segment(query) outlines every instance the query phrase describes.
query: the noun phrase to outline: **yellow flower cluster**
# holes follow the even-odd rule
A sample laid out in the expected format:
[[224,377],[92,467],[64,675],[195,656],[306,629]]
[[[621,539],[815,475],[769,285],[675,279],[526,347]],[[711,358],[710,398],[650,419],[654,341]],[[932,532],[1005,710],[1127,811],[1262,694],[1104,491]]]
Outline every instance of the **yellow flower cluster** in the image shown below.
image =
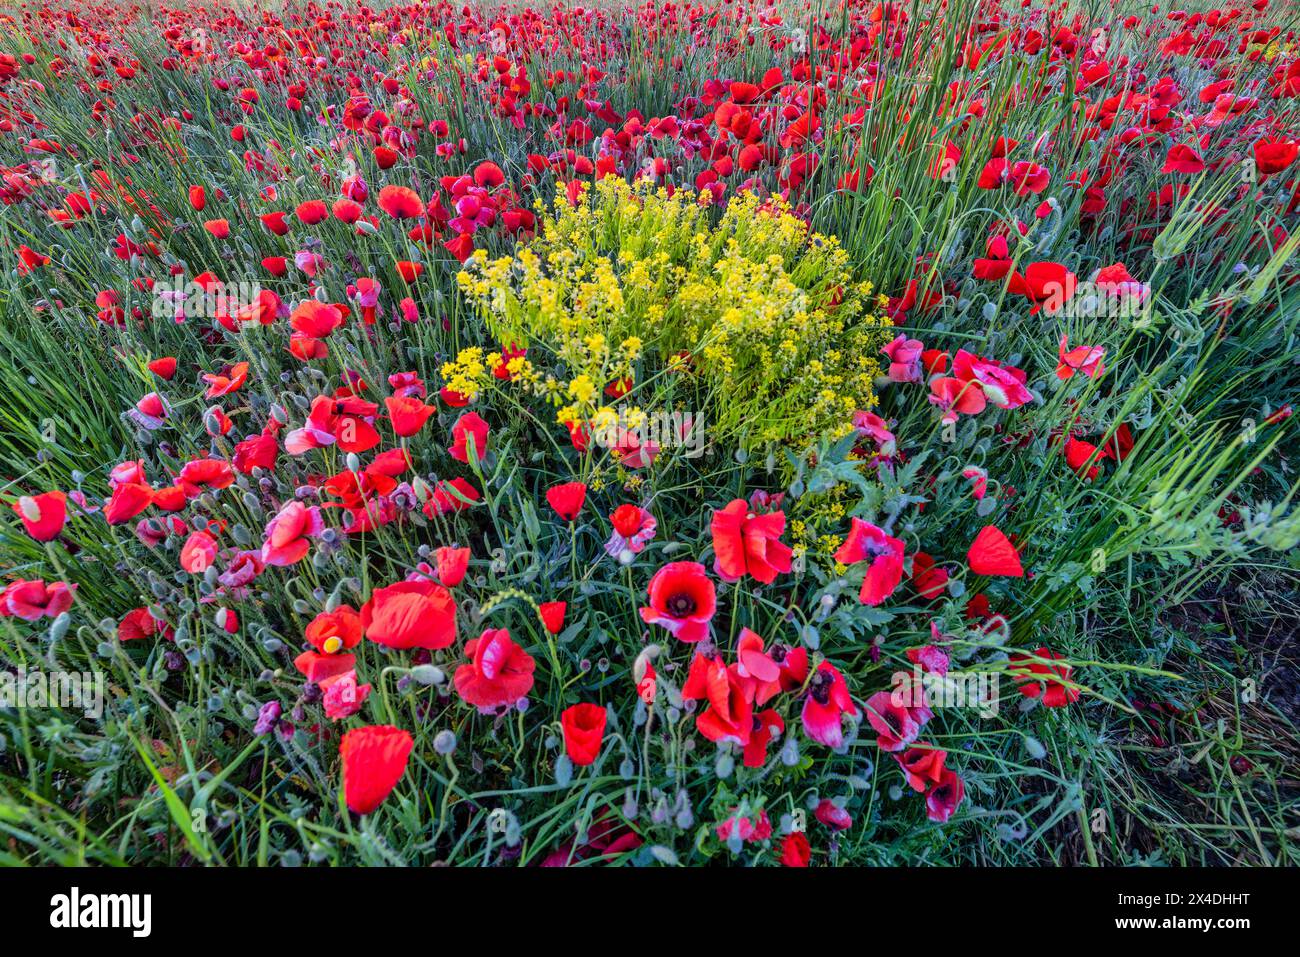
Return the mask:
[[[843,542],[840,530],[844,527],[847,508],[846,496],[852,495],[852,487],[846,483],[840,483],[821,493],[804,495],[790,506],[790,535],[792,543],[799,542],[806,552],[810,550],[826,559],[830,560]],[[843,571],[843,567],[834,562],[838,574]]]
[[[561,382],[535,377],[533,388],[553,401],[558,421],[589,423],[614,413],[607,405],[663,369],[669,382],[686,377],[707,387],[700,400],[713,433],[752,447],[843,427],[853,412],[876,404],[871,382],[880,372],[876,356],[888,338],[871,283],[854,281],[847,254],[834,238],[815,233],[780,200],[743,193],[731,200],[715,226],[698,196],[608,177],[582,192],[574,205],[562,189],[550,207],[539,206],[537,235],[512,256],[493,259],[477,250],[457,277],[461,292],[480,310],[497,341],[542,347],[559,361]],[[637,394],[642,402],[661,397]]]
[[[462,395],[468,400],[476,398],[486,384],[491,382],[489,367],[486,363],[483,348],[471,347],[462,350],[455,359],[443,364],[440,371],[447,388]],[[499,355],[494,357],[499,362]]]

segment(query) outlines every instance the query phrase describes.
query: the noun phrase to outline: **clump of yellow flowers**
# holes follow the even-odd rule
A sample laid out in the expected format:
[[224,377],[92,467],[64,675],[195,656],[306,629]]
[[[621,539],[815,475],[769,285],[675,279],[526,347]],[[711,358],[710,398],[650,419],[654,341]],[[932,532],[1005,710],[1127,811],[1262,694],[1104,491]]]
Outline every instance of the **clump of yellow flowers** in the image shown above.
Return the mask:
[[492,335],[504,345],[538,346],[556,358],[560,377],[543,376],[526,360],[515,377],[552,401],[558,422],[596,427],[615,413],[606,403],[632,391],[627,401],[645,404],[657,398],[637,388],[642,382],[682,373],[705,386],[702,411],[715,438],[736,438],[749,448],[844,427],[854,411],[873,407],[878,350],[887,340],[888,320],[876,315],[872,284],[854,280],[847,255],[836,239],[813,232],[780,198],[762,199],[747,191],[730,200],[716,225],[696,194],[608,177],[580,192],[574,204],[562,188],[550,208],[539,206],[537,233],[511,256],[494,259],[477,249],[457,277],[462,293],[481,311]]

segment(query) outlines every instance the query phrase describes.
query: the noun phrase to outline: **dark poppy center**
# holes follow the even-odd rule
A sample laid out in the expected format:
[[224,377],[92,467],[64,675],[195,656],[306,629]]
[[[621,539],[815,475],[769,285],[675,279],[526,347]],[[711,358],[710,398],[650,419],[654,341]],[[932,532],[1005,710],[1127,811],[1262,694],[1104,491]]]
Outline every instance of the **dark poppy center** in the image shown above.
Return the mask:
[[696,611],[697,603],[692,595],[680,593],[670,597],[666,604],[669,614],[677,618],[686,618]]
[[832,680],[827,676],[819,672],[814,678],[810,688],[810,693],[814,700],[819,704],[825,705],[829,702]]

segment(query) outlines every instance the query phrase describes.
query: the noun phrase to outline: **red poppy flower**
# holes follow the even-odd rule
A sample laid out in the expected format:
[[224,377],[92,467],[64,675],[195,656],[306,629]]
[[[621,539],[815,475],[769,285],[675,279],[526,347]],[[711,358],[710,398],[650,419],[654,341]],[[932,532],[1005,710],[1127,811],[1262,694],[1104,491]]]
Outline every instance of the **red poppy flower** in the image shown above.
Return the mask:
[[592,764],[599,754],[607,721],[607,712],[604,707],[590,703],[582,703],[568,707],[560,714],[566,753],[574,765],[585,766]]
[[212,565],[216,558],[218,547],[217,541],[208,531],[199,530],[191,533],[181,548],[180,557],[180,567],[191,574],[201,574]]
[[990,576],[1023,577],[1024,573],[1019,552],[1006,536],[995,525],[988,525],[981,530],[968,550],[967,557],[969,567],[974,574]]
[[1020,161],[1012,165],[1008,179],[1014,184],[1015,193],[1022,196],[1032,193],[1037,194],[1043,191],[1049,185],[1050,175],[1047,169],[1035,163]]
[[1006,237],[1001,235],[990,235],[986,242],[986,257],[974,259],[973,274],[975,278],[983,280],[996,280],[1004,278],[1011,271],[1012,263],[1009,253]]
[[364,815],[373,812],[385,800],[405,772],[414,742],[410,733],[391,726],[366,726],[348,731],[343,737],[340,744],[345,801],[349,809],[355,813]]
[[13,509],[20,519],[27,534],[37,541],[46,542],[54,540],[61,532],[67,520],[66,494],[61,491],[52,491],[32,496],[20,496],[13,504]]
[[152,503],[154,495],[153,489],[148,485],[141,482],[124,482],[116,485],[108,502],[104,508],[104,515],[109,525],[121,524],[136,516]]
[[924,598],[931,601],[939,597],[943,593],[949,578],[948,572],[941,567],[937,566],[932,556],[925,552],[917,552],[913,558],[912,582],[918,593]]
[[752,512],[746,500],[738,498],[714,513],[711,526],[715,556],[714,571],[726,581],[735,582],[748,573],[764,585],[773,582],[778,573],[787,573],[791,570],[792,549],[778,540],[785,530],[785,516],[783,511],[774,511],[762,514]]
[[570,482],[551,487],[546,494],[547,501],[560,517],[566,521],[572,521],[576,518],[584,503],[587,490],[587,486],[580,482]]
[[1195,148],[1186,144],[1174,144],[1168,151],[1161,173],[1176,173],[1192,175],[1202,172],[1205,167],[1204,159]]
[[424,267],[422,264],[410,261],[400,261],[395,264],[400,277],[408,284],[412,283],[424,272]]
[[1280,172],[1292,164],[1300,153],[1300,144],[1293,140],[1263,138],[1254,144],[1253,150],[1256,169],[1262,174],[1269,175]]
[[359,613],[349,605],[344,604],[331,611],[320,612],[305,629],[305,639],[318,653],[334,655],[352,648],[359,644],[363,636],[363,629]]
[[0,591],[0,616],[12,615],[30,622],[45,617],[55,619],[71,607],[75,590],[79,586],[61,581],[47,584],[43,579],[12,581]]
[[756,768],[761,767],[766,763],[768,746],[775,737],[784,733],[785,726],[782,717],[773,709],[767,709],[753,715],[752,728],[749,742],[744,746],[743,761],[745,767]]
[[345,317],[337,306],[310,299],[302,302],[291,311],[290,318],[291,329],[313,339],[324,339],[342,325]]
[[261,558],[267,564],[284,567],[295,564],[305,558],[310,548],[310,540],[318,537],[325,531],[325,524],[319,506],[305,506],[301,501],[293,500],[285,504],[277,514],[270,519],[265,527]]
[[837,561],[844,565],[853,565],[868,559],[871,563],[865,574],[859,597],[862,603],[872,606],[877,606],[885,601],[897,588],[901,581],[904,568],[904,544],[902,540],[888,535],[882,528],[853,517],[849,534],[834,556]]
[[1074,702],[1080,697],[1080,689],[1071,685],[1072,666],[1052,663],[1064,657],[1042,646],[1031,654],[1015,653],[1009,656],[1009,673],[1016,682],[1021,695],[1031,698],[1040,698],[1046,707],[1062,707]]
[[926,796],[927,816],[932,821],[944,823],[951,817],[964,798],[964,782],[955,771],[945,768],[939,781],[934,785]]
[[867,703],[867,721],[877,733],[877,745],[882,751],[893,752],[901,751],[915,741],[919,734],[921,726],[919,709],[912,709],[897,700],[897,695],[890,691],[880,691],[871,696]]
[[117,634],[119,641],[126,641],[139,640],[160,634],[169,640],[173,638],[172,628],[153,616],[147,607],[139,607],[127,613],[118,625]]
[[456,478],[438,482],[431,497],[425,505],[424,512],[429,517],[439,514],[447,514],[469,508],[474,504],[481,500],[481,494],[465,478]]
[[1098,450],[1096,446],[1091,443],[1069,436],[1064,445],[1064,453],[1068,466],[1082,477],[1089,481],[1095,479],[1100,471],[1098,460],[1094,459],[1092,465],[1086,465]]
[[515,704],[526,696],[533,686],[535,662],[524,650],[514,643],[506,629],[487,629],[479,638],[468,642],[464,650],[471,660],[457,668],[454,677],[455,687],[464,700],[482,710],[490,710]]
[[171,380],[175,374],[177,367],[177,360],[173,357],[163,357],[149,362],[148,367],[154,374],[165,380]]
[[681,690],[681,697],[686,700],[704,700],[708,702],[707,708],[697,716],[696,725],[701,735],[714,742],[733,742],[743,747],[749,744],[753,731],[753,711],[751,699],[746,692],[746,684],[734,668],[728,668],[722,659],[696,655],[692,661],[687,679]]
[[202,377],[203,381],[209,385],[204,397],[208,399],[216,398],[236,392],[247,382],[248,362],[240,362],[231,367],[228,374],[205,373]]
[[469,404],[469,397],[443,386],[439,391],[439,397],[449,406],[456,408],[461,408]]
[[1114,433],[1111,439],[1105,446],[1106,456],[1122,462],[1131,452],[1135,441],[1128,423],[1121,423]]
[[448,587],[454,587],[460,584],[463,580],[467,571],[471,552],[469,548],[455,548],[447,546],[437,548],[434,554],[436,573],[439,581]]
[[486,189],[491,189],[501,185],[505,182],[505,175],[496,163],[489,161],[483,161],[476,166],[473,172],[473,177],[475,184]]
[[423,202],[415,191],[407,187],[396,185],[386,185],[380,190],[377,201],[380,209],[392,217],[399,220],[418,217],[423,214],[425,206]]
[[1106,369],[1102,362],[1106,352],[1105,347],[1079,346],[1072,349],[1068,348],[1068,336],[1062,335],[1058,345],[1058,365],[1056,369],[1056,376],[1063,381],[1070,379],[1078,371],[1089,377],[1101,375]]
[[436,407],[425,403],[415,396],[391,396],[385,399],[385,404],[396,435],[400,437],[409,437],[419,432],[432,414],[436,411]]
[[1062,264],[1056,262],[1044,261],[1027,264],[1022,274],[1013,272],[1008,285],[1008,293],[1023,296],[1034,303],[1031,315],[1045,309],[1049,315],[1056,314],[1073,298],[1078,286],[1077,277]]
[[452,645],[457,638],[456,604],[449,591],[442,584],[428,580],[400,582],[375,590],[361,610],[361,623],[368,638],[384,646],[403,649],[410,648],[440,649]]
[[468,464],[469,438],[473,438],[476,458],[481,462],[486,455],[489,435],[489,426],[476,412],[468,412],[461,415],[452,427],[453,443],[449,450],[452,457],[458,461]]
[[295,214],[300,221],[307,225],[315,225],[325,220],[329,214],[328,208],[322,200],[308,200],[298,205],[295,210]]
[[983,389],[978,382],[968,381],[953,377],[937,376],[930,381],[931,392],[928,398],[929,402],[939,407],[943,412],[943,422],[956,422],[960,415],[975,415],[984,410],[987,404]]
[[702,564],[691,562],[675,562],[664,565],[652,577],[648,587],[650,606],[639,609],[642,620],[649,624],[661,625],[681,641],[692,643],[708,637],[709,623],[716,610],[716,591]]
[[638,697],[649,707],[653,705],[657,690],[657,675],[649,656],[643,651],[633,662],[632,675]]
[[563,628],[568,603],[561,601],[543,603],[539,605],[539,614],[548,633],[558,635]]
[[818,804],[814,812],[816,819],[832,830],[846,830],[852,826],[852,817],[844,808],[840,807],[828,798],[822,798]]
[[806,835],[800,831],[794,831],[784,837],[782,841],[780,862],[784,867],[805,868],[810,865],[811,855],[811,847]]
[[287,234],[289,230],[289,225],[285,219],[285,213],[280,211],[259,215],[259,219],[267,230],[276,235],[283,236]]
[[322,684],[354,670],[356,666],[356,655],[344,653],[334,654],[325,654],[310,650],[302,653],[294,659],[294,666],[306,679],[309,683]]
[[908,784],[914,791],[923,792],[942,779],[947,752],[941,749],[926,746],[917,745],[893,754],[904,773]]

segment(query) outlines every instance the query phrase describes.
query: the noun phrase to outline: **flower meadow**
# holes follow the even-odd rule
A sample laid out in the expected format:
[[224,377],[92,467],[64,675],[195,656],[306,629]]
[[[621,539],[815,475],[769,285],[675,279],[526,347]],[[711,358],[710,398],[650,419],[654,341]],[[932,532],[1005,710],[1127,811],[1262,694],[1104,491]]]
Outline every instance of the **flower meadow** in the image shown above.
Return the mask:
[[0,855],[5,864],[663,866],[1295,864],[1300,805],[1296,402],[1300,380],[1300,25],[1290,2],[1160,4],[977,0],[542,4],[28,2],[0,7]]

